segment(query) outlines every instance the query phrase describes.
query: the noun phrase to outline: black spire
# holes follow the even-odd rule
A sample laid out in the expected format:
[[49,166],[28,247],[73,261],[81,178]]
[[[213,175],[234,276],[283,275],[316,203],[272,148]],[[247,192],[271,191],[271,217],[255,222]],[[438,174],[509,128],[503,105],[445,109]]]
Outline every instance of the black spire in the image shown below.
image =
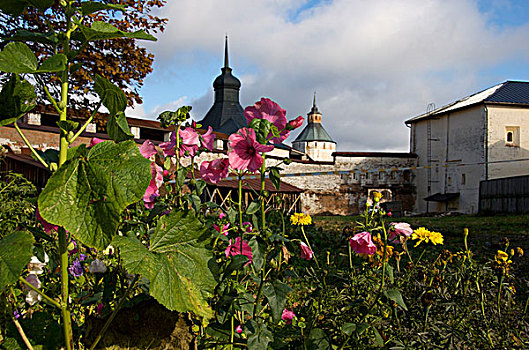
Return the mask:
[[232,70],[229,66],[228,49],[228,38],[226,34],[225,41],[224,65],[221,69],[221,74],[217,77],[213,83],[213,87],[215,92],[215,97],[214,104],[200,123],[205,128],[211,126],[214,131],[228,134],[232,134],[242,127],[248,126],[246,120],[243,114],[243,110],[239,102],[239,92],[241,85],[240,81],[231,74]]
[[316,90],[314,93],[313,105],[311,111],[310,110],[309,114],[320,114],[316,105]]

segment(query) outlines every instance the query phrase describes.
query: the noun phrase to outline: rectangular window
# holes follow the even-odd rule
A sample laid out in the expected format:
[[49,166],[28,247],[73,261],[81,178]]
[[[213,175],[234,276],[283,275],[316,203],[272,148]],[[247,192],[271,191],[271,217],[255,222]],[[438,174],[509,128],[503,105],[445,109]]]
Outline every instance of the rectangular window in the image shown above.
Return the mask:
[[461,180],[461,184],[464,185],[466,182],[466,174],[462,174]]
[[506,146],[515,147],[519,147],[520,145],[520,127],[518,126],[506,126],[505,129],[505,144]]

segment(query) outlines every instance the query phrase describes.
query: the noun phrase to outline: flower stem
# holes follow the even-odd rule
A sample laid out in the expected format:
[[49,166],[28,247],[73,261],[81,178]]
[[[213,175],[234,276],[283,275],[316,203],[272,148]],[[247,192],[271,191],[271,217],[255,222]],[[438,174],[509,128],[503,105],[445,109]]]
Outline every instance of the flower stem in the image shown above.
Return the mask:
[[31,145],[29,141],[25,136],[19,127],[16,121],[13,124],[18,133],[21,137],[32,153],[38,160],[38,161],[48,169],[49,167],[48,165],[41,157],[37,152]]
[[66,238],[67,232],[62,228],[60,228],[58,233],[59,237],[60,270],[61,290],[61,306],[60,306],[63,319],[63,330],[65,339],[66,349],[69,350],[73,349],[73,337],[71,321],[71,317],[69,309],[69,295],[68,286],[69,282],[68,269],[68,258],[69,258]]
[[117,305],[110,316],[105,323],[103,327],[99,332],[94,342],[90,348],[90,350],[93,350],[104,335],[106,331],[115,317],[130,293],[133,290],[135,285],[138,280],[140,275],[135,275],[134,279],[131,281],[128,288],[123,295],[119,301]]
[[19,276],[19,281],[26,286],[40,295],[45,301],[54,306],[60,309],[61,309],[61,304],[55,300],[54,300],[48,296],[40,290],[34,287],[31,283],[27,282],[24,278],[20,277]]
[[260,172],[261,174],[261,207],[262,227],[261,232],[265,232],[266,227],[265,208],[265,199],[264,195],[265,191],[265,182],[266,162],[266,156],[264,152],[262,154],[263,162],[261,166]]
[[315,261],[318,268],[321,269],[318,261],[316,256],[316,252],[312,249],[310,242],[304,231],[303,225],[301,225],[301,230],[304,238],[307,243],[307,244],[309,248],[313,253],[313,256]]

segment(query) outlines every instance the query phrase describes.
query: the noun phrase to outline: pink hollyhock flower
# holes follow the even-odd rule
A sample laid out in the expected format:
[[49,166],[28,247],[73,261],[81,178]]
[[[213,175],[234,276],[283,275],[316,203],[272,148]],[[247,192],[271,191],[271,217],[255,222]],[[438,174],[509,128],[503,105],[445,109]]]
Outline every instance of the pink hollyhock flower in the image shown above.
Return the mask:
[[287,122],[286,115],[286,111],[279,106],[278,104],[267,98],[261,98],[261,100],[255,103],[254,106],[245,107],[244,114],[249,126],[253,119],[265,119],[275,125],[280,133],[280,137],[273,137],[271,132],[267,137],[273,143],[280,143],[288,137],[290,131],[286,129]]
[[229,160],[226,158],[222,159],[216,159],[210,162],[206,161],[202,162],[200,168],[201,177],[205,180],[216,184],[221,180],[227,177],[229,172]]
[[199,148],[200,144],[200,139],[199,135],[196,130],[190,127],[180,130],[180,136],[182,139],[182,143],[180,146],[179,153],[180,157],[195,156]]
[[262,166],[263,160],[260,154],[262,152],[268,152],[274,149],[274,145],[261,145],[256,139],[255,131],[250,128],[241,128],[237,133],[230,135],[229,139],[232,150],[229,154],[229,164],[233,169],[244,170],[248,169],[250,172],[254,172]]
[[286,324],[291,324],[294,317],[296,317],[296,315],[292,311],[285,309],[284,309],[282,313],[281,319],[285,321]]
[[249,259],[249,263],[253,262],[253,255],[250,247],[247,242],[243,240],[242,243],[242,254],[241,251],[241,238],[237,237],[232,245],[232,241],[230,238],[229,243],[229,244],[225,251],[225,253],[226,257],[238,255],[244,255],[248,257]]
[[160,148],[162,148],[162,149],[164,156],[175,156],[176,138],[176,132],[171,132],[170,137],[170,141],[162,143],[159,144]]
[[89,147],[92,147],[99,143],[106,141],[95,137],[93,138],[92,138],[89,144]]
[[228,231],[227,231],[230,226],[230,224],[228,223],[224,224],[219,225],[213,224],[214,229],[218,232],[226,236],[228,235]]
[[355,235],[355,236],[351,238],[349,243],[351,247],[356,253],[363,254],[371,255],[375,253],[377,248],[373,242],[370,233],[365,231]]
[[140,147],[139,145],[139,150],[143,157],[147,159],[148,159],[157,153],[155,146],[150,140],[146,140]]
[[143,197],[145,207],[148,209],[152,209],[154,206],[155,198],[159,196],[159,189],[163,182],[163,169],[155,163],[153,161],[151,164],[151,173],[152,177],[149,185],[147,188]]
[[238,325],[236,328],[236,332],[239,334],[241,334],[243,330],[241,326],[242,325]]
[[222,219],[226,217],[226,214],[223,212],[222,211],[219,215],[219,219]]
[[304,259],[309,260],[311,259],[313,255],[313,251],[308,247],[308,245],[303,242],[300,243],[301,253],[301,258]]
[[45,232],[48,233],[52,230],[58,231],[58,226],[49,223],[41,217],[38,207],[36,210],[36,219],[41,223],[43,227]]
[[288,130],[294,130],[302,126],[304,122],[304,118],[302,116],[298,116],[297,118],[288,122],[287,127]]
[[209,126],[207,132],[201,135],[201,140],[202,146],[211,151],[212,149],[213,151],[213,144],[215,139],[215,135],[211,126]]
[[406,239],[412,235],[414,231],[411,227],[409,223],[402,222],[400,223],[391,223],[391,227],[392,225],[394,229],[389,231],[389,239],[393,241],[396,237],[401,239],[401,241]]

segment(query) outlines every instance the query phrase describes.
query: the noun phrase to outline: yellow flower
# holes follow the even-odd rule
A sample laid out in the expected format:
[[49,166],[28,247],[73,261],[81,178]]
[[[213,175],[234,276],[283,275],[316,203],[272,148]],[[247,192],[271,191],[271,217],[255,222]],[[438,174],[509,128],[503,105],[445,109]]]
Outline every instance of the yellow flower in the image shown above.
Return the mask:
[[383,196],[383,194],[379,192],[375,191],[373,193],[374,200],[375,202],[379,202],[380,200]]
[[290,219],[292,224],[295,225],[308,225],[312,224],[312,220],[310,215],[301,213],[296,213],[292,215],[291,215]]
[[517,247],[516,250],[516,251],[518,255],[518,256],[522,257],[524,253],[523,249],[521,247]]
[[509,256],[506,252],[499,250],[498,249],[496,256],[495,255],[495,260],[498,262],[507,262]]
[[427,243],[431,242],[435,245],[444,243],[443,235],[439,232],[432,231],[432,232],[423,227],[419,227],[418,229],[414,230],[414,231],[411,237],[412,240],[417,240],[415,247],[419,245],[419,244],[423,242]]

